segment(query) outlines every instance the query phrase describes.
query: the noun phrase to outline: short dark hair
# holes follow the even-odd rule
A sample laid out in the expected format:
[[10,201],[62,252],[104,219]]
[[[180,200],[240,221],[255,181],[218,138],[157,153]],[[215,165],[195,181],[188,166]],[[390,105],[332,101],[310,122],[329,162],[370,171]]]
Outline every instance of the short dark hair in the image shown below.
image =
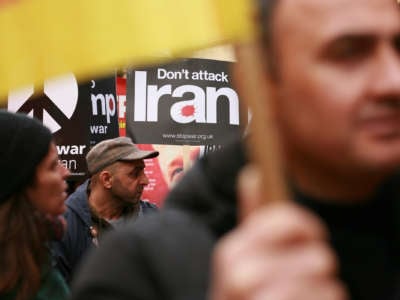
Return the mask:
[[263,50],[265,50],[267,54],[267,63],[268,71],[274,75],[277,73],[276,66],[276,57],[273,45],[273,17],[274,13],[278,0],[257,0],[258,10],[258,20],[260,28],[261,39],[262,45]]

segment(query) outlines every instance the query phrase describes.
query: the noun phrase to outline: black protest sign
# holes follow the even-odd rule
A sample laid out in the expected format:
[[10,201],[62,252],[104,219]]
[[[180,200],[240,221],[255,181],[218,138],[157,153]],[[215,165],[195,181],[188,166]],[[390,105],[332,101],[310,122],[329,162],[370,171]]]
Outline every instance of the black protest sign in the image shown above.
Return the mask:
[[240,134],[240,121],[246,119],[240,117],[239,100],[237,93],[231,86],[230,69],[230,62],[201,59],[185,59],[174,63],[149,68],[129,70],[127,80],[127,112],[126,119],[127,133],[136,143],[151,144],[203,145],[208,144],[222,144],[231,135]]
[[88,150],[88,127],[87,122],[89,115],[89,108],[87,104],[87,100],[81,96],[88,93],[84,87],[79,87],[75,78],[72,74],[69,74],[45,81],[40,89],[36,89],[32,86],[10,92],[8,99],[8,110],[16,112],[21,112],[35,117],[43,122],[52,131],[57,148],[61,163],[70,170],[72,177],[82,177],[86,175],[86,167],[85,156]]
[[85,157],[91,145],[95,144],[105,139],[117,137],[119,133],[118,128],[118,117],[116,111],[116,99],[115,76],[111,76],[78,84],[74,76],[71,74],[45,81],[42,88],[36,90],[31,86],[10,92],[8,99],[8,110],[22,112],[35,117],[43,122],[53,133],[61,163],[70,170],[72,177],[79,180],[87,176],[87,169]]
[[91,80],[86,87],[89,91],[87,98],[90,103],[90,109],[91,113],[89,125],[90,145],[94,145],[103,140],[118,137],[119,135],[116,95],[116,81],[115,76],[109,76],[101,79]]

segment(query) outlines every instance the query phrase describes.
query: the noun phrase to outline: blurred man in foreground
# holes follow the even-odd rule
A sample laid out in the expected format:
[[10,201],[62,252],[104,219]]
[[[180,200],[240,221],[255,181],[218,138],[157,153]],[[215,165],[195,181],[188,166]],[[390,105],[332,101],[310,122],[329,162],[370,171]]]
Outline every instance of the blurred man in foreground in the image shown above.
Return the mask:
[[[297,299],[398,299],[400,272],[400,180],[398,173],[400,166],[400,10],[395,0],[330,0],[264,0],[262,6],[263,42],[267,75],[275,94],[276,118],[285,158],[285,174],[294,202],[270,205],[264,208],[257,206],[265,196],[260,194],[257,171],[246,171],[240,176],[238,198],[235,193],[238,175],[246,163],[246,156],[241,144],[234,144],[223,152],[203,158],[182,180],[171,193],[167,202],[167,210],[161,215],[111,236],[98,253],[89,259],[75,285],[73,299],[112,299],[150,299]],[[111,253],[117,257],[107,264],[102,263]],[[239,225],[238,214],[247,216]]]

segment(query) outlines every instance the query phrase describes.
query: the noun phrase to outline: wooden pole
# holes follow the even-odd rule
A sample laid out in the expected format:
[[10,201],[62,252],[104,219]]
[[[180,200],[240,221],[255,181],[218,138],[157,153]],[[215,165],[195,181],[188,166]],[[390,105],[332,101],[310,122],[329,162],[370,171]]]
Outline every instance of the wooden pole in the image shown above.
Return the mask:
[[262,184],[262,192],[265,204],[276,201],[284,201],[289,199],[286,182],[284,176],[284,172],[281,148],[276,123],[274,119],[274,91],[270,82],[266,75],[265,63],[259,46],[254,43],[249,43],[236,46],[235,50],[237,61],[234,68],[234,75],[235,83],[240,95],[240,99],[248,105],[252,114],[252,119],[250,125],[250,133],[248,139],[247,148],[251,161],[260,168]]

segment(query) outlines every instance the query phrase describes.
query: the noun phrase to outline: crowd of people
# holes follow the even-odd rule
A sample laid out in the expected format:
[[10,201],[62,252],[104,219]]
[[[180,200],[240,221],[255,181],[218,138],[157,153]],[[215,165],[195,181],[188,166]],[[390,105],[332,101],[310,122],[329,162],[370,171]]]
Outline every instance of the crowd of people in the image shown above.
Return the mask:
[[263,52],[264,81],[271,88],[273,113],[281,145],[285,178],[292,200],[273,199],[266,205],[259,168],[249,160],[247,137],[231,142],[220,151],[201,157],[170,191],[162,209],[140,199],[147,181],[143,159],[159,156],[158,151],[142,151],[128,138],[123,137],[104,141],[93,147],[86,156],[90,178],[66,199],[68,170],[59,163],[56,148],[49,130],[36,120],[24,115],[0,111],[1,168],[2,172],[0,195],[0,299],[71,299],[75,300],[130,299],[208,299],[215,300],[246,299],[391,300],[400,299],[400,91],[400,8],[395,0],[259,0],[259,25],[262,29],[259,44]]

